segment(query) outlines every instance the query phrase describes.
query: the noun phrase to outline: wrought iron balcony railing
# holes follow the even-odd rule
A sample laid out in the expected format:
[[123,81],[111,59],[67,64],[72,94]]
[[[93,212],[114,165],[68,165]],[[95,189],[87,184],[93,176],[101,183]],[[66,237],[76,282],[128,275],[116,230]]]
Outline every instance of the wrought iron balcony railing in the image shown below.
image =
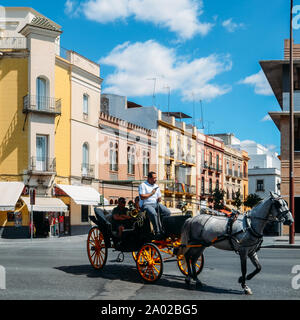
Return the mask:
[[57,99],[52,97],[39,96],[33,95],[26,95],[23,99],[23,111],[24,113],[33,112],[37,112],[53,114],[60,115],[61,113],[61,99]]
[[90,178],[94,178],[95,176],[95,165],[92,165],[83,163],[81,167],[81,173],[82,177]]
[[29,168],[30,171],[43,172],[56,172],[56,158],[40,157],[31,157]]

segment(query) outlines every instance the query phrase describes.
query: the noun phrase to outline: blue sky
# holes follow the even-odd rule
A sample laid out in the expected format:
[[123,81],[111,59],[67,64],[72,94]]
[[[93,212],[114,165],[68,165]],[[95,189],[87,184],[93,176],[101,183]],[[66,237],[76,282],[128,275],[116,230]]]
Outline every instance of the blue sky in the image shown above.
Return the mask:
[[[100,63],[103,82],[103,92],[127,95],[129,100],[148,106],[152,104],[152,97],[154,81],[146,79],[156,78],[156,106],[167,112],[168,98],[168,86],[171,90],[170,111],[182,111],[193,116],[193,106],[195,106],[195,118],[201,118],[200,99],[203,106],[205,133],[233,133],[241,140],[252,140],[280,151],[280,134],[274,123],[266,117],[269,111],[280,111],[279,106],[260,71],[259,60],[282,59],[284,39],[289,37],[289,1],[283,0],[268,1],[255,0],[247,1],[227,0],[96,0],[68,0],[47,2],[38,0],[18,1],[0,1],[2,6],[20,6],[33,8],[62,26],[61,46],[76,51],[92,60]],[[295,42],[300,43],[300,29],[294,31]],[[300,0],[295,0],[295,5],[300,5]]]

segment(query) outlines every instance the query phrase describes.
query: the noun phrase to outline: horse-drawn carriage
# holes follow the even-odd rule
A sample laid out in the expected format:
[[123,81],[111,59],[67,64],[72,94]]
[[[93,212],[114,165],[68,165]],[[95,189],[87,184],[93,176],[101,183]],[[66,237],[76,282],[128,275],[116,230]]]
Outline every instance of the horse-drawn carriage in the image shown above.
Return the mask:
[[[132,207],[129,211],[134,220],[132,228],[123,230],[121,239],[116,232],[112,230],[111,215],[107,214],[100,208],[94,208],[95,216],[89,216],[90,220],[96,224],[88,232],[87,245],[87,251],[89,260],[94,269],[102,269],[106,264],[108,253],[108,249],[112,248],[120,252],[116,261],[122,262],[124,258],[124,252],[131,252],[134,260],[136,264],[138,273],[145,282],[152,283],[160,279],[163,272],[164,261],[175,258],[179,269],[184,276],[188,274],[187,266],[183,255],[177,256],[177,250],[181,244],[180,239],[181,229],[184,223],[192,215],[186,214],[164,217],[160,220],[163,231],[163,238],[160,240],[156,240],[152,231],[150,222],[145,212],[136,212]],[[198,275],[203,269],[204,260],[203,255],[201,255],[196,264],[196,271]]]

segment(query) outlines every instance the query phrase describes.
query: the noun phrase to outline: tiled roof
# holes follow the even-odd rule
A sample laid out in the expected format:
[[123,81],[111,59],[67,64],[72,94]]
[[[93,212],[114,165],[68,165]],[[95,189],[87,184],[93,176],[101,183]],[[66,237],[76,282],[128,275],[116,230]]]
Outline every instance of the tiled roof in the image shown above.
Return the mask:
[[32,20],[30,24],[34,26],[36,26],[44,29],[56,31],[61,31],[56,26],[52,25],[48,19],[41,17],[35,16]]

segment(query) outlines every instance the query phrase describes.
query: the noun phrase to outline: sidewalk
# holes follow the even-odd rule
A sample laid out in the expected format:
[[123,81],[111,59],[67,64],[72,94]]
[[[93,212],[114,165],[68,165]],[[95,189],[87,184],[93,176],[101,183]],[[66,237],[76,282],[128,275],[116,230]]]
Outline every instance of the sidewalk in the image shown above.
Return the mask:
[[[0,238],[0,243],[29,243],[54,242],[58,241],[69,242],[86,241],[87,237],[87,234],[81,234],[83,235],[65,236],[61,237],[39,238],[33,238],[33,241],[29,238],[23,239],[10,239]],[[295,244],[289,244],[289,236],[278,236],[274,237],[268,236],[264,236],[263,241],[261,248],[289,248],[300,249],[300,234],[295,234]]]
[[25,238],[11,239],[1,238],[0,236],[0,243],[32,243],[53,242],[59,241],[68,242],[86,241],[87,239],[87,234],[82,234],[84,235],[65,236],[59,237],[35,238],[34,237],[31,241],[31,238]]
[[274,237],[264,236],[262,246],[260,247],[265,248],[291,248],[300,249],[300,234],[296,234],[294,244],[290,244],[289,241],[289,236],[278,236]]

